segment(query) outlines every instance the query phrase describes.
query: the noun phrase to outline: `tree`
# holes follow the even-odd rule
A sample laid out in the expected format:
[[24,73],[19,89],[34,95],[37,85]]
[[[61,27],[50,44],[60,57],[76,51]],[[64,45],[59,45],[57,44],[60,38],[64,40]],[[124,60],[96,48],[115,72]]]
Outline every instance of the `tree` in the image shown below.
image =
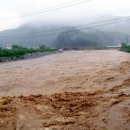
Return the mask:
[[122,42],[121,44],[121,48],[124,48],[128,45],[126,43]]
[[42,45],[38,48],[43,49],[47,48],[46,47],[45,45]]
[[23,47],[15,44],[11,46],[13,47],[11,48],[16,49],[23,49]]

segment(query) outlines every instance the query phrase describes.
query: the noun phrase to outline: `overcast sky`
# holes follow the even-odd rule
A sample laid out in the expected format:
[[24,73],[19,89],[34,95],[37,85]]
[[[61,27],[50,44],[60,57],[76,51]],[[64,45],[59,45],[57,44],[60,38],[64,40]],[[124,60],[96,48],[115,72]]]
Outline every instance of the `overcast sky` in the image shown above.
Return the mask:
[[[111,14],[115,16],[119,16],[120,15],[125,16],[129,16],[130,14],[130,9],[129,4],[130,6],[130,0],[94,0],[74,6],[73,6],[59,10],[53,11],[46,13],[42,13],[35,15],[34,15],[27,17],[20,17],[20,15],[23,15],[32,12],[37,12],[40,10],[42,12],[49,9],[50,8],[55,7],[53,8],[62,7],[70,4],[65,4],[73,1],[74,1],[74,0],[0,0],[0,31],[3,30],[14,28],[15,28],[27,22],[34,21],[45,24],[65,23],[67,23],[75,21],[80,19],[82,22],[82,19],[86,19],[90,17],[93,17],[105,14]],[[77,2],[81,2],[86,0],[75,0]]]

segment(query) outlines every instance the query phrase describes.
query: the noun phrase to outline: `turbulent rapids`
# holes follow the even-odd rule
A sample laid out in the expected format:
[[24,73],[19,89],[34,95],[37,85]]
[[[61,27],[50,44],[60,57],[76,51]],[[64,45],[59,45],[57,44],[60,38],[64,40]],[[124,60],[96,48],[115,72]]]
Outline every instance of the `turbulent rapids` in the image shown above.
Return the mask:
[[33,129],[42,130],[117,130],[129,130],[130,128],[130,54],[124,52],[113,50],[94,50],[92,51],[70,51],[38,58],[37,59],[33,59],[18,61],[0,64],[0,130],[28,130]]

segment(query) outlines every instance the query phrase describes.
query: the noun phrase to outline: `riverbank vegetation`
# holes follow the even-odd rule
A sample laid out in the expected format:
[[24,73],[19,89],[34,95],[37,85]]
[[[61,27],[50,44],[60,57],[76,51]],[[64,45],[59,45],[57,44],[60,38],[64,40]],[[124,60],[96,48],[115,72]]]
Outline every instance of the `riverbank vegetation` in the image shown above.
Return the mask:
[[130,44],[122,43],[120,51],[121,49],[121,51],[130,52]]
[[[46,47],[42,48],[44,47],[34,48],[25,48],[17,45],[13,45],[11,49],[4,48],[0,48],[0,62],[5,61],[24,59],[24,56],[30,54],[30,55],[33,54],[33,57],[35,52],[35,56],[36,55],[43,56],[43,54],[45,55],[53,53],[57,51],[57,49],[49,48]],[[40,52],[40,55],[39,54]]]

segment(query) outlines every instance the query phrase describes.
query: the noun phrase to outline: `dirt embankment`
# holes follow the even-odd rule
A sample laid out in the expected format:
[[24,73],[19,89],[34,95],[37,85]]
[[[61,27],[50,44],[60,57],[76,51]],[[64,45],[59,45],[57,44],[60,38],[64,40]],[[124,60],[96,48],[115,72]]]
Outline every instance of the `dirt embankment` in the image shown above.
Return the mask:
[[[30,130],[34,129],[43,130],[106,130],[129,130],[130,128],[130,67],[129,54],[121,52],[108,50],[110,51],[101,51],[93,52],[95,51],[81,52],[68,52],[64,54],[59,54],[54,56],[50,56],[46,58],[35,59],[39,64],[42,68],[37,68],[39,66],[35,63],[29,71],[28,69],[24,70],[26,68],[30,66],[32,62],[31,60],[27,61],[22,61],[10,65],[15,68],[13,71],[9,70],[10,66],[5,66],[6,69],[4,70],[4,66],[0,66],[3,70],[0,70],[3,74],[3,80],[6,86],[7,81],[9,84],[2,89],[2,82],[0,85],[1,96],[0,101],[0,129],[11,130]],[[30,83],[33,76],[37,79],[31,81],[33,82],[40,83],[35,86],[35,85],[31,87]],[[22,81],[27,83],[29,86],[20,89]],[[13,78],[9,77],[6,79],[7,74],[3,72],[8,71],[10,72],[8,74],[15,76]],[[45,81],[41,79],[48,75],[46,72],[50,73]],[[32,75],[28,75],[28,79],[26,80],[27,76],[21,79],[23,75],[27,75],[27,73]],[[40,69],[41,71],[45,68],[44,73],[38,73]],[[18,68],[20,69],[19,77],[17,76]],[[17,78],[17,82],[13,84],[15,80],[13,79]],[[35,70],[38,69],[35,73],[31,70]],[[71,54],[71,58],[67,57]],[[48,59],[48,63],[44,62]],[[45,88],[49,86],[49,90]],[[22,67],[15,67],[19,65]],[[13,81],[9,82],[11,78]],[[43,62],[46,63],[42,66]],[[47,64],[49,68],[46,68]],[[59,66],[56,69],[55,66]],[[17,86],[19,82],[19,88]],[[52,77],[55,75],[54,79]],[[21,91],[23,89],[26,91]],[[60,70],[58,71],[54,71],[55,70]],[[39,79],[39,82],[36,80]],[[57,60],[54,58],[58,58]],[[21,66],[24,64],[25,66]]]

